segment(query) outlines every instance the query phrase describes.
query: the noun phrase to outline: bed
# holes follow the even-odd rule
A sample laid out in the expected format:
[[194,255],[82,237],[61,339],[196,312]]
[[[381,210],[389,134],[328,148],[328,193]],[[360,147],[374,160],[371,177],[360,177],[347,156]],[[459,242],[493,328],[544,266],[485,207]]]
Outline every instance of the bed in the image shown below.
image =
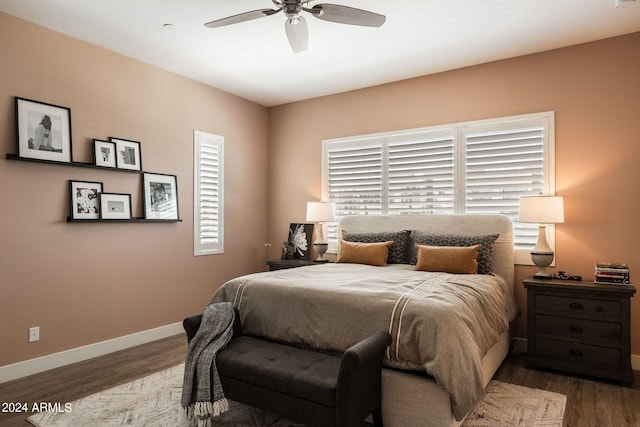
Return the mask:
[[[385,426],[457,426],[483,395],[485,387],[508,353],[511,343],[510,325],[519,313],[513,295],[513,235],[511,222],[507,217],[497,215],[346,216],[339,223],[341,242],[339,261],[353,261],[348,256],[363,253],[355,246],[377,251],[381,243],[389,250],[385,256],[389,263],[382,266],[371,265],[368,261],[338,262],[241,276],[226,283],[213,296],[209,302],[231,301],[238,311],[244,334],[331,351],[343,351],[358,340],[380,330],[389,330],[393,339],[385,356],[385,367],[382,374],[382,412]],[[447,254],[448,259],[458,258],[457,252],[431,252],[435,245],[446,251],[458,250],[452,247],[472,247],[479,274],[454,274],[427,267],[430,271],[416,271],[416,262],[420,269],[425,270],[425,259],[438,259],[434,254]],[[421,245],[419,254],[416,250],[416,243]]]

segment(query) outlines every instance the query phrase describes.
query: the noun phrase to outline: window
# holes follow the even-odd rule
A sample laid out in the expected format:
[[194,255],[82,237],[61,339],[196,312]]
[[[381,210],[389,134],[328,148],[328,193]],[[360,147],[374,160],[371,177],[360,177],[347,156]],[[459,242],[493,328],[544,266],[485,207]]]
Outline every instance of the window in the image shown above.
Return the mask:
[[194,256],[222,253],[224,252],[224,225],[223,216],[224,211],[223,158],[224,138],[220,136],[194,131]]
[[[516,264],[531,264],[529,252],[537,240],[537,225],[518,223],[519,198],[525,195],[554,194],[554,112],[540,113],[356,137],[335,139],[323,141],[323,195],[326,200],[335,202],[337,219],[345,215],[364,214],[376,215],[383,214],[405,215],[422,214],[501,214],[510,217],[514,223],[514,233]],[[329,239],[335,243],[337,239],[337,227],[334,223],[328,230]],[[554,245],[554,227],[550,225],[550,245]]]

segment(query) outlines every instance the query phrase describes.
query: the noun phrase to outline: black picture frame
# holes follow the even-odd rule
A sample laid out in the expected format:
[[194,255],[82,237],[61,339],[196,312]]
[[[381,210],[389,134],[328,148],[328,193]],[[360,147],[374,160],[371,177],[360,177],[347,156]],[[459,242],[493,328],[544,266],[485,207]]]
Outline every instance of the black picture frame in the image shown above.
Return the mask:
[[131,213],[131,195],[122,193],[99,193],[100,219],[105,220],[129,220],[132,218]]
[[94,155],[94,165],[101,167],[110,168],[116,168],[116,146],[115,142],[96,139],[93,139]]
[[103,190],[103,182],[69,180],[70,217],[73,219],[100,219],[99,199],[99,195]]
[[290,223],[289,234],[287,241],[289,244],[293,246],[293,259],[301,259],[308,260],[310,257],[311,249],[313,245],[312,238],[314,228],[314,224],[298,223]]
[[145,219],[168,220],[179,220],[178,189],[176,175],[155,173],[143,173],[143,192]]
[[19,97],[15,97],[17,154],[19,157],[68,163],[72,162],[71,108]]
[[116,147],[116,168],[122,169],[142,171],[141,150],[140,142],[121,138],[111,137],[110,136],[109,141],[114,142]]

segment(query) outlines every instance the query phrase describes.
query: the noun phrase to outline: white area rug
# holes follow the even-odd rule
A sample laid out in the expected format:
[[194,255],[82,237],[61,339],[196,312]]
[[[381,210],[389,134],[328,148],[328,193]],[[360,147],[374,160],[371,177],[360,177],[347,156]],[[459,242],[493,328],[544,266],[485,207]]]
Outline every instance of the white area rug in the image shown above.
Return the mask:
[[[27,421],[38,427],[76,427],[80,426],[107,427],[138,426],[175,427],[180,425],[180,402],[184,365],[180,365],[148,376],[80,399],[70,403],[70,411],[64,412],[66,402],[60,402],[60,411],[44,412],[30,416]],[[488,387],[488,393],[463,423],[464,427],[490,427],[537,426],[552,427],[561,426],[567,397],[560,394],[492,381]],[[215,426],[232,427],[297,426],[301,425],[251,407],[231,401],[230,411],[215,419]]]
[[465,420],[462,427],[508,427],[512,426],[533,427],[553,427],[562,426],[566,401],[566,396],[561,394],[491,380],[486,389],[487,393]]

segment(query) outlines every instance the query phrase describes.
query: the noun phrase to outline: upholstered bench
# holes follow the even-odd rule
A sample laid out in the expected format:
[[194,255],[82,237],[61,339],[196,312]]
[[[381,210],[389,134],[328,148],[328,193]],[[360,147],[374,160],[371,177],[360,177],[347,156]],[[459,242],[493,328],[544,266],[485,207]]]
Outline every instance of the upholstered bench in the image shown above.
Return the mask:
[[[236,324],[234,335],[227,347],[219,352],[216,361],[224,393],[229,398],[311,426],[362,426],[364,419],[371,413],[376,426],[382,426],[381,407],[381,371],[384,352],[392,339],[387,332],[377,333],[357,343],[342,354],[330,354],[273,342],[254,337],[239,335],[239,328]],[[183,323],[189,341],[193,338],[200,324],[201,315],[186,318]]]

